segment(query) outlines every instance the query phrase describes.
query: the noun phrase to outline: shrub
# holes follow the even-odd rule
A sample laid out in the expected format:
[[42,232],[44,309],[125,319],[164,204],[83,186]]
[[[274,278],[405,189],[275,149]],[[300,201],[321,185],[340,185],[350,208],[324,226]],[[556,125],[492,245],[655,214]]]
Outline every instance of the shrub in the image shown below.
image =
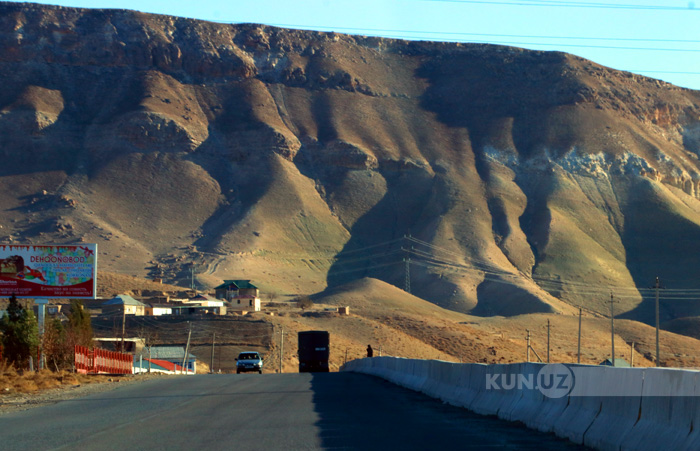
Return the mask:
[[314,305],[312,299],[308,296],[300,296],[297,300],[296,302],[298,307],[303,310],[310,308]]

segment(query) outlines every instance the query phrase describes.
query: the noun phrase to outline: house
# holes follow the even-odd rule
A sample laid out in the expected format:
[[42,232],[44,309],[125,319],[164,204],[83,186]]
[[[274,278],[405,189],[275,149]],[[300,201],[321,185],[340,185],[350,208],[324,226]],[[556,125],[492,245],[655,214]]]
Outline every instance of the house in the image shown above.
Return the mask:
[[188,303],[209,307],[223,307],[225,302],[210,295],[204,294],[198,294],[198,295],[190,299]]
[[259,296],[259,289],[248,280],[225,280],[223,284],[215,287],[216,298],[225,300],[229,302],[229,307],[231,310],[244,311],[261,311],[261,304]]
[[168,304],[150,304],[145,306],[145,315],[150,316],[172,315],[173,311],[172,306]]
[[[147,370],[149,359],[151,362],[151,369],[153,369],[153,364],[155,363],[169,371],[175,372],[182,371],[182,365],[185,354],[185,347],[171,346],[152,346],[143,348],[140,353],[135,354],[135,367],[140,361],[142,362],[140,371]],[[196,374],[196,357],[189,352],[184,367],[187,372],[192,374]],[[164,366],[161,362],[169,363]]]
[[[226,315],[227,309],[225,306],[210,306],[195,304],[183,304],[185,305],[172,306],[172,315],[194,315],[201,314],[199,315],[207,314]],[[218,301],[221,302],[223,305],[223,301]]]
[[121,314],[123,313],[137,316],[141,316],[145,315],[146,305],[140,302],[128,295],[117,295],[117,296],[107,301],[102,304],[102,314]]

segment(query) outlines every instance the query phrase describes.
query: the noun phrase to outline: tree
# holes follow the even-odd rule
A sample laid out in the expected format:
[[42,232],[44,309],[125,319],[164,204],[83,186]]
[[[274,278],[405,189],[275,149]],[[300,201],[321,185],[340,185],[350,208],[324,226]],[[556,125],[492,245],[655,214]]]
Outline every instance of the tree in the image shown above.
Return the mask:
[[22,307],[14,294],[10,299],[6,314],[0,321],[0,331],[2,335],[3,356],[6,360],[20,368],[24,368],[30,356],[35,356],[37,351],[39,342],[38,325],[36,318],[33,312]]
[[47,361],[47,367],[59,370],[72,367],[75,349],[76,345],[87,347],[92,347],[93,334],[90,317],[84,310],[81,300],[72,300],[68,319],[65,326],[57,317],[46,323],[43,338],[43,351]]
[[78,300],[71,300],[71,311],[68,320],[68,325],[67,332],[71,342],[71,347],[77,345],[88,347],[92,347],[93,331],[91,325],[90,315],[84,311],[82,301]]
[[73,357],[73,350],[69,350],[66,344],[66,330],[59,318],[54,318],[46,323],[42,340],[42,344],[43,352],[45,356],[47,364],[47,368],[54,368],[58,370],[64,368],[71,366]]
[[300,309],[304,310],[313,306],[313,302],[312,300],[309,296],[305,295],[298,298],[297,299],[297,305]]

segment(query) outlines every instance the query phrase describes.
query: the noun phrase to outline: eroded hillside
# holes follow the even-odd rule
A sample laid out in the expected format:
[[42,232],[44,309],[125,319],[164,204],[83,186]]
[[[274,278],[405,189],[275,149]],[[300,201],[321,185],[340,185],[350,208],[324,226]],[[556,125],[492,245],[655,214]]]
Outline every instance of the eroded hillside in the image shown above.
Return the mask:
[[[617,296],[616,312],[649,321],[649,289],[657,275],[675,289],[698,289],[694,265],[700,250],[700,93],[632,74],[615,71],[571,55],[498,46],[415,42],[282,29],[256,25],[229,25],[117,10],[90,10],[0,2],[0,195],[2,243],[98,242],[101,267],[118,272],[185,280],[194,270],[199,284],[212,286],[224,278],[255,279],[265,292],[312,293],[370,275],[404,288],[409,257],[411,293],[446,308],[484,316],[573,311],[579,304],[594,312],[606,312],[611,289]],[[663,319],[700,314],[697,301],[665,302]]]

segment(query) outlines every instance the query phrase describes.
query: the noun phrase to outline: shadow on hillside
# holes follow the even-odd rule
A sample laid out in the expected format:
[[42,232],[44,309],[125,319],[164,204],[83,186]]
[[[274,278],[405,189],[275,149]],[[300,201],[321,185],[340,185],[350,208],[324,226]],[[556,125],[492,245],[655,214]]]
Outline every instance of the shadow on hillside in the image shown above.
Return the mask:
[[[425,217],[426,210],[435,207],[429,202],[434,185],[433,177],[426,171],[421,169],[407,169],[405,170],[384,170],[379,173],[385,178],[387,187],[385,196],[365,214],[356,221],[350,229],[350,239],[336,256],[336,260],[329,269],[327,277],[328,286],[332,287],[365,277],[373,277],[398,286],[403,286],[405,253],[401,249],[403,243],[401,238],[412,230],[425,230],[428,221]],[[307,175],[310,168],[299,168]],[[328,186],[333,186],[333,182],[328,180]]]
[[660,318],[661,322],[676,318],[700,315],[700,299],[688,290],[700,290],[700,282],[697,276],[697,263],[700,252],[700,226],[678,213],[658,191],[651,180],[644,178],[638,178],[628,182],[618,181],[616,188],[620,191],[628,192],[625,210],[625,228],[622,239],[627,255],[627,266],[637,287],[644,295],[643,301],[634,309],[619,317],[641,321],[651,325],[655,325],[655,294],[653,289],[657,276],[663,288],[660,292]]

